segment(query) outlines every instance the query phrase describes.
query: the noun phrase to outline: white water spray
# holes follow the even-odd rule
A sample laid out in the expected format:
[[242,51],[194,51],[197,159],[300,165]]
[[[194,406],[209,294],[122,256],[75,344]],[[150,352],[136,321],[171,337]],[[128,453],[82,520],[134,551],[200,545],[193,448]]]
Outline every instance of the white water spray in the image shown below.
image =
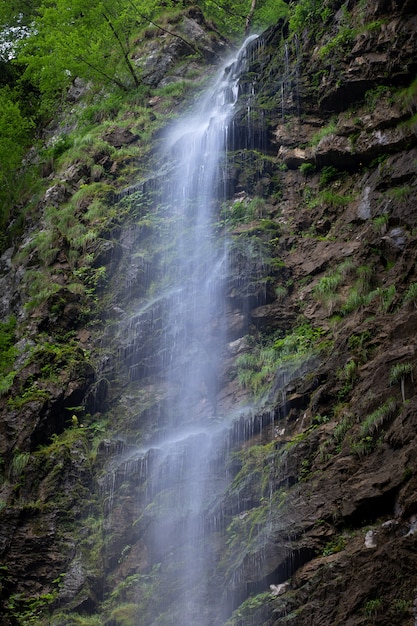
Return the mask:
[[216,498],[225,491],[227,483],[224,467],[226,423],[222,428],[217,398],[221,380],[221,358],[227,339],[224,290],[227,276],[227,242],[219,236],[214,226],[222,200],[226,199],[226,178],[225,166],[229,126],[239,94],[239,77],[246,68],[248,46],[255,37],[250,37],[235,58],[224,66],[217,80],[194,112],[171,128],[165,140],[166,159],[175,165],[162,193],[162,203],[169,225],[168,238],[162,247],[166,251],[162,264],[162,275],[166,285],[165,315],[161,323],[160,370],[168,391],[161,437],[155,445],[147,482],[147,497],[157,514],[153,516],[150,530],[153,562],[161,562],[176,580],[171,582],[177,596],[170,600],[170,619],[174,617],[183,626],[213,626],[212,607],[208,606],[210,575],[220,555],[216,554],[216,546],[207,537],[206,528],[212,527]]

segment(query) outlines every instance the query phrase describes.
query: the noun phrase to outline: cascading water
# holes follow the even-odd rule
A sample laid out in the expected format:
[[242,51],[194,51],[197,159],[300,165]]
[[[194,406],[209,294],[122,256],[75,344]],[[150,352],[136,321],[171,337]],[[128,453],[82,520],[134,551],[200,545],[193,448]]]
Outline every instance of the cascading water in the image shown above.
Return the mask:
[[[160,267],[160,279],[165,289],[158,309],[159,321],[158,369],[165,385],[167,396],[159,426],[160,434],[143,453],[146,457],[145,518],[148,511],[150,523],[146,531],[152,563],[162,563],[167,587],[166,595],[161,601],[159,625],[178,623],[182,626],[213,626],[219,618],[218,607],[210,607],[207,599],[213,566],[218,560],[216,541],[208,539],[207,529],[216,530],[216,500],[226,489],[227,479],[224,467],[224,458],[227,445],[226,422],[217,401],[221,364],[221,353],[226,344],[225,301],[224,292],[228,260],[227,242],[217,234],[214,224],[219,206],[226,193],[226,177],[222,165],[228,141],[229,126],[239,91],[239,76],[246,66],[248,47],[255,37],[250,37],[240,50],[235,60],[227,64],[195,113],[173,126],[165,139],[166,153],[164,159],[174,165],[165,185],[161,197],[165,234],[161,247],[164,252]],[[164,621],[163,612],[169,604],[169,617]]]

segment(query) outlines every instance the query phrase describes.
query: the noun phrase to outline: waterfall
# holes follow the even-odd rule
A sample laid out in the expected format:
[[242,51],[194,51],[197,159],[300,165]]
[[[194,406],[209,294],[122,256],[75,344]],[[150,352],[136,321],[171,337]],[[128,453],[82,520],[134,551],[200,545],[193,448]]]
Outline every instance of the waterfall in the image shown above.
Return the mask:
[[[221,515],[216,502],[227,486],[225,461],[231,421],[222,414],[217,399],[221,376],[221,362],[227,339],[225,300],[224,294],[228,268],[227,241],[215,226],[219,207],[227,194],[225,168],[229,126],[239,94],[239,77],[247,66],[248,46],[256,37],[250,37],[234,59],[225,64],[215,82],[192,113],[170,127],[164,138],[164,153],[162,158],[169,171],[160,194],[161,235],[159,280],[163,293],[159,298],[157,312],[158,348],[157,371],[167,395],[159,422],[159,433],[141,453],[146,462],[130,461],[131,466],[147,472],[139,478],[144,484],[145,510],[138,524],[144,526],[152,564],[162,564],[166,590],[160,601],[158,624],[172,624],[176,622],[182,626],[212,626],[217,623],[218,607],[210,607],[207,600],[213,568],[220,558],[215,536]],[[140,325],[142,317],[139,313],[133,325]],[[163,618],[168,605],[170,618]]]

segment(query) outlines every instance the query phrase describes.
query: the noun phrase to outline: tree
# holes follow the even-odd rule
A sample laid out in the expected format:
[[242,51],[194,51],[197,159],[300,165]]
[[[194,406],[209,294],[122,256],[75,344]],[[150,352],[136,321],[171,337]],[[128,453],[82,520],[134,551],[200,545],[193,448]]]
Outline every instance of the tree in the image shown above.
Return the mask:
[[2,228],[9,215],[17,187],[18,177],[18,170],[21,165],[22,159],[30,137],[30,132],[33,125],[29,119],[25,118],[20,109],[19,105],[14,99],[12,90],[7,86],[0,89],[0,225]]
[[111,83],[124,90],[138,86],[140,78],[131,57],[132,49],[132,37],[146,21],[139,17],[135,5],[144,10],[140,12],[145,16],[152,16],[160,7],[158,0],[139,0],[135,3],[124,0],[57,0],[53,3],[44,0],[33,23],[31,36],[21,42],[18,60],[26,65],[26,75],[39,86],[42,93],[53,96],[77,77],[96,82]]
[[235,36],[240,38],[244,35],[248,35],[251,30],[261,30],[270,25],[276,23],[282,18],[288,15],[288,8],[287,3],[282,0],[198,0],[198,4],[209,18],[216,23],[225,34]]

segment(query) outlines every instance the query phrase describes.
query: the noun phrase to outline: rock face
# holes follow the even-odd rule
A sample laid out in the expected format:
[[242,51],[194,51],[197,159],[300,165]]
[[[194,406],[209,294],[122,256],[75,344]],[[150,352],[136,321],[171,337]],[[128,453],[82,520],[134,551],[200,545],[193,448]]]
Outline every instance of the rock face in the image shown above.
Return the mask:
[[[327,17],[315,16],[310,29],[294,31],[282,23],[270,28],[254,43],[229,146],[224,184],[228,198],[219,216],[219,228],[227,231],[231,241],[226,313],[229,333],[217,396],[219,416],[238,411],[221,471],[231,480],[210,511],[209,532],[216,537],[218,558],[212,566],[204,623],[233,626],[288,624],[295,626],[413,625],[416,619],[417,526],[415,433],[417,427],[416,362],[417,340],[417,159],[416,112],[417,18],[414,3],[369,2],[330,3]],[[179,594],[174,563],[163,560],[152,539],[152,528],[161,514],[156,501],[145,505],[149,469],[158,464],[158,451],[151,448],[145,456],[136,453],[162,425],[172,391],[160,382],[157,351],[161,314],[158,231],[165,226],[158,218],[156,192],[159,178],[165,175],[144,147],[143,129],[115,125],[103,131],[103,145],[82,162],[65,165],[47,185],[39,206],[41,226],[29,222],[19,246],[28,253],[22,262],[11,249],[1,256],[2,315],[16,315],[16,324],[2,327],[1,341],[12,376],[2,371],[0,445],[3,478],[0,488],[2,623],[6,624],[96,625],[173,624]],[[47,216],[69,202],[80,225],[87,220],[94,197],[79,193],[83,186],[111,180],[116,191],[104,197],[108,216],[93,218],[96,237],[81,244],[94,260],[74,262],[75,239],[63,234],[47,240]],[[144,56],[137,50],[151,86],[164,87],[178,78],[176,60],[195,71],[184,41],[159,34],[148,39]],[[188,9],[178,33],[201,48],[201,58],[213,60],[224,48],[195,9]],[[116,186],[122,165],[115,150],[137,145],[150,169],[130,186]],[[171,108],[160,94],[149,99],[147,125]],[[45,298],[29,288],[47,270],[50,281]],[[99,306],[100,319],[85,312]],[[198,580],[187,597],[199,593]],[[85,282],[74,288],[74,275]],[[251,404],[250,418],[241,408]]]

